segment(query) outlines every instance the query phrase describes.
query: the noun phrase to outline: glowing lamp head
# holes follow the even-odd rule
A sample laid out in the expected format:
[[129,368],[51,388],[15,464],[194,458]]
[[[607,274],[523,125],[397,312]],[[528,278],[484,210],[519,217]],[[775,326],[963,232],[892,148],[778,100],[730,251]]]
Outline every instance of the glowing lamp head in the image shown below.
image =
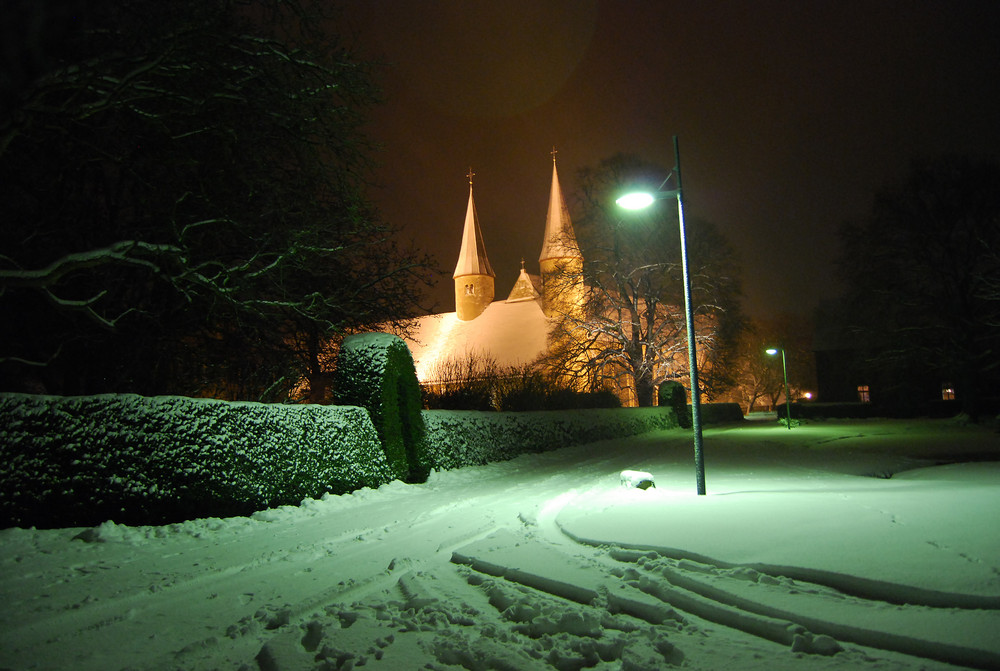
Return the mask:
[[633,210],[643,209],[650,206],[655,200],[654,196],[647,192],[634,192],[622,196],[616,200],[616,203],[623,208]]
[[777,355],[780,350],[776,348],[769,348],[764,351],[768,354],[772,356]]

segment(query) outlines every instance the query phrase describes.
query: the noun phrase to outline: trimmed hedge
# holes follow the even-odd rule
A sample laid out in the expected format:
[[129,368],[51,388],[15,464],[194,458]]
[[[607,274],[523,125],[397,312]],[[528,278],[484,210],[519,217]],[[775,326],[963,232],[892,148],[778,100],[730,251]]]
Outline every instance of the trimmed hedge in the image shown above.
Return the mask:
[[[702,403],[700,406],[700,413],[702,424],[704,425],[741,422],[745,419],[742,408],[738,403]],[[690,418],[690,406],[687,406],[687,412],[689,420],[687,427],[691,425]]]
[[369,411],[394,477],[413,481],[425,479],[430,467],[426,455],[425,430],[422,414],[422,398],[411,353],[403,340],[396,336],[384,333],[366,333],[346,337],[341,346],[334,380],[335,399],[338,404],[364,407]]
[[429,462],[434,469],[443,470],[507,460],[522,454],[540,452],[612,438],[629,436],[654,430],[678,427],[676,415],[671,408],[650,407],[646,408],[605,409],[503,413],[485,411],[461,411],[425,410],[423,414],[426,427]]
[[422,480],[431,469],[448,469],[505,460],[516,456],[678,426],[673,408],[599,409],[507,413],[464,411],[423,411],[412,358],[403,340],[387,334],[364,334],[344,339],[336,376],[339,406],[261,404],[187,398],[116,395],[65,398],[14,394],[0,394],[0,526],[92,526],[109,519],[122,524],[159,524],[195,518],[240,515],[329,493],[338,494],[400,478]]
[[305,498],[344,492],[389,481],[393,477],[367,412],[362,408],[307,405],[289,406],[171,397],[143,397],[131,395],[60,397],[0,394],[0,526],[89,526],[109,519],[126,524],[159,524],[201,517],[242,515],[278,505],[299,503]]

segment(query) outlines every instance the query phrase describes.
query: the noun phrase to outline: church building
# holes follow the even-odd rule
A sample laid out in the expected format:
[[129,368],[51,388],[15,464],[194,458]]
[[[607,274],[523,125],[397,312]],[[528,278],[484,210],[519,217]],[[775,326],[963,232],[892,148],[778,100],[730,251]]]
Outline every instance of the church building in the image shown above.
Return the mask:
[[407,341],[413,355],[418,379],[424,385],[442,384],[443,370],[450,364],[472,358],[494,361],[500,367],[521,367],[533,363],[547,353],[549,335],[555,314],[580,304],[583,294],[582,288],[557,288],[554,278],[563,269],[582,270],[583,259],[579,251],[568,210],[560,185],[554,152],[549,202],[539,258],[539,274],[529,274],[522,261],[519,276],[504,299],[496,300],[495,274],[489,262],[475,205],[471,168],[469,174],[469,196],[461,244],[453,276],[455,287],[455,311],[421,317],[412,338]]

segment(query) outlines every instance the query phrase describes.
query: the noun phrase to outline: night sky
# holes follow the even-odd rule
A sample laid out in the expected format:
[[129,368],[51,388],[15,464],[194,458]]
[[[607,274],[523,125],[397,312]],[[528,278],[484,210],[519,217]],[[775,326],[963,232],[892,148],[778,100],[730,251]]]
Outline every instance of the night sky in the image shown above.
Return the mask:
[[529,272],[537,272],[551,176],[551,149],[556,146],[561,184],[569,196],[578,170],[622,151],[673,166],[672,135],[679,135],[687,218],[711,220],[741,253],[746,311],[757,318],[788,311],[809,315],[819,300],[836,294],[833,262],[839,224],[865,216],[879,187],[900,181],[914,158],[951,154],[1000,156],[1000,1],[740,1],[668,2],[560,0],[428,2],[353,0],[347,2],[340,31],[360,56],[386,62],[377,79],[385,98],[368,130],[382,148],[372,197],[384,216],[435,258],[446,272],[433,293],[439,311],[454,310],[451,274],[457,258],[468,195],[466,171],[475,170],[475,199],[489,257],[497,276],[497,298],[506,298],[524,257]]

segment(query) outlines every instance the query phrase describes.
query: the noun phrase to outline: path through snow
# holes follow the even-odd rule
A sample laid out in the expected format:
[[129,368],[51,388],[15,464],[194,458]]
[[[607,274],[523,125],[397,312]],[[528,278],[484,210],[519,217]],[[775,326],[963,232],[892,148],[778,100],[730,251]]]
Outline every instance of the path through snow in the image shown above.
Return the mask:
[[[129,528],[108,523],[93,529],[0,531],[0,668],[23,669],[380,669],[661,669],[676,665],[697,669],[946,669],[949,663],[982,668],[1000,668],[1000,535],[992,515],[1000,503],[1000,469],[997,433],[948,423],[868,421],[808,424],[791,431],[755,424],[706,431],[708,497],[696,497],[689,434],[677,430],[528,456],[505,463],[436,474],[424,485],[393,484],[240,518],[199,520],[162,527]],[[627,468],[649,471],[657,477],[655,490],[621,489],[618,473]],[[943,461],[970,458],[976,464],[938,465]]]

